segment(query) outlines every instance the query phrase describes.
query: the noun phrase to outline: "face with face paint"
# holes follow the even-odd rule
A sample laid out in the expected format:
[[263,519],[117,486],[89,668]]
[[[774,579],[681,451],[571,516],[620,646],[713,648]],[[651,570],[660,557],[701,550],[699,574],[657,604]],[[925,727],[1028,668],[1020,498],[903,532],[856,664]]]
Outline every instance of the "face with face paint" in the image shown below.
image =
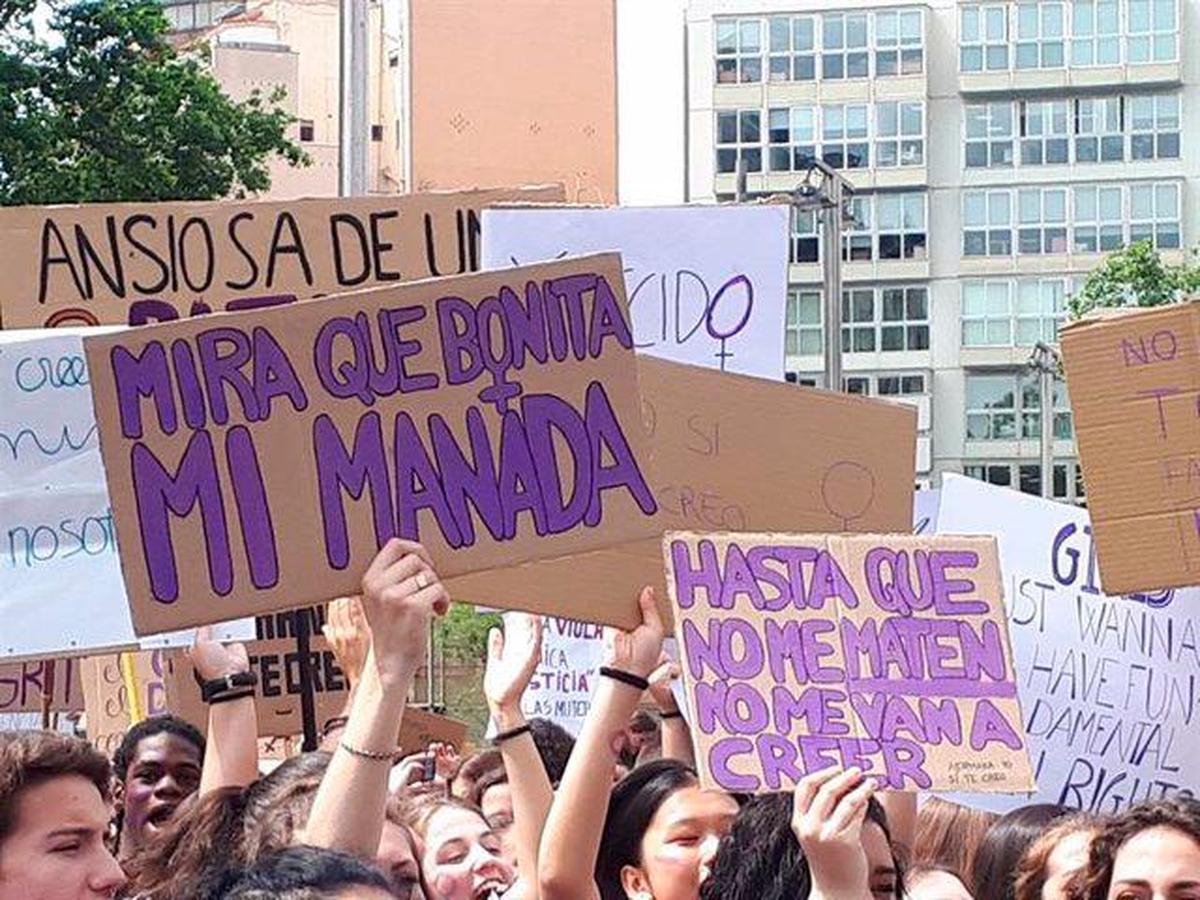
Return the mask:
[[142,739],[138,744],[130,762],[123,783],[117,787],[117,801],[124,814],[120,845],[121,857],[127,857],[165,826],[179,804],[199,787],[202,761],[199,748],[181,736],[164,731]]
[[653,816],[640,844],[640,865],[626,866],[622,872],[622,884],[628,897],[648,894],[657,900],[697,900],[701,883],[705,880],[720,839],[728,833],[738,812],[738,806],[730,796],[722,792],[706,791],[694,785],[677,790],[661,804]]
[[490,900],[501,895],[514,882],[514,869],[503,859],[500,839],[477,811],[447,804],[432,813],[426,822],[422,868],[433,900]]

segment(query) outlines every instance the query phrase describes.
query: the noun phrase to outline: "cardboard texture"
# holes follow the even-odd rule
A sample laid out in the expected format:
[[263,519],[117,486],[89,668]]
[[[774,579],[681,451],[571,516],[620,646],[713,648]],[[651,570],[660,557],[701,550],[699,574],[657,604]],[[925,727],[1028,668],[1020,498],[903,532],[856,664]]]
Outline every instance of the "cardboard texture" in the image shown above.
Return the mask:
[[993,537],[886,535],[807,535],[671,532],[664,536],[663,548],[691,727],[702,783],[733,792],[787,791],[805,774],[832,766],[859,766],[888,788],[900,790],[968,789],[986,792],[1023,792],[1033,788],[1005,616],[996,543]]
[[53,694],[48,709],[53,712],[68,712],[82,710],[84,706],[79,659],[47,659],[42,660],[8,664],[0,664],[0,713],[40,712],[43,708],[44,699],[53,669]]
[[398,749],[406,755],[425,751],[431,743],[438,742],[452,745],[460,751],[464,751],[468,730],[468,724],[453,718],[424,709],[407,705],[403,713],[398,741]]
[[[518,269],[417,283],[271,309],[171,323],[84,339],[97,421],[134,629],[142,634],[317,602],[356,592],[376,550],[395,534],[425,543],[443,579],[645,539],[661,532],[648,476],[649,454],[639,421],[637,380],[619,256],[607,254]],[[557,584],[525,584],[523,607],[577,618],[614,612],[583,608]]]
[[[258,735],[265,737],[288,737],[303,733],[301,705],[300,658],[293,638],[250,641],[246,646],[252,670],[259,678],[254,698],[258,721]],[[342,714],[349,695],[349,685],[326,640],[318,634],[310,638],[316,720],[319,733],[328,721]],[[192,665],[183,651],[171,651],[168,655],[166,683],[171,710],[203,730],[207,728],[207,705],[203,703]]]
[[5,328],[57,327],[62,325],[143,324],[216,311],[259,308],[372,285],[465,273],[479,268],[480,209],[497,202],[560,202],[566,198],[561,185],[352,198],[326,198],[276,202],[213,202],[0,208],[0,271],[6,272],[6,288],[0,299],[0,323]]
[[[907,405],[807,389],[638,355],[644,429],[651,445],[655,492],[664,529],[839,532],[904,532],[912,529],[916,411]],[[629,629],[640,621],[635,598],[642,585],[655,585],[664,613],[668,613],[659,537],[637,543],[448,581],[455,599],[487,605],[518,608],[531,583],[557,585],[578,611],[571,616],[582,621],[605,621],[610,610],[620,614],[612,623]]]
[[1200,580],[1200,346],[1200,306],[1192,303],[1086,319],[1062,328],[1061,340],[1076,434],[1103,587],[1111,595],[1198,584]]
[[[81,676],[89,742],[109,756],[115,751],[133,721],[169,712],[164,677],[166,663],[164,651],[156,650],[88,657],[81,661]],[[132,681],[136,689],[131,697],[123,665],[132,666]],[[129,662],[122,663],[122,657],[129,657]]]

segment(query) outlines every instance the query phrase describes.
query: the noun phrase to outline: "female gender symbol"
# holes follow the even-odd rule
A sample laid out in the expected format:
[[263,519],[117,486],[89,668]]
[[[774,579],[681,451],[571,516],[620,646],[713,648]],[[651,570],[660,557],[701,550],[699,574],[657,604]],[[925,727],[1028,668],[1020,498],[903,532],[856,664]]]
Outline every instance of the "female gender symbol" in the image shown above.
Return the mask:
[[[709,305],[705,318],[706,330],[712,338],[720,341],[720,350],[717,355],[720,360],[720,369],[725,370],[725,360],[733,355],[726,351],[726,343],[729,338],[736,335],[744,328],[748,321],[754,305],[754,295],[752,283],[745,274],[735,276],[728,281],[717,291]],[[715,321],[717,305],[727,290],[737,284],[743,284],[746,292],[746,304],[741,318],[729,331],[718,331]]]

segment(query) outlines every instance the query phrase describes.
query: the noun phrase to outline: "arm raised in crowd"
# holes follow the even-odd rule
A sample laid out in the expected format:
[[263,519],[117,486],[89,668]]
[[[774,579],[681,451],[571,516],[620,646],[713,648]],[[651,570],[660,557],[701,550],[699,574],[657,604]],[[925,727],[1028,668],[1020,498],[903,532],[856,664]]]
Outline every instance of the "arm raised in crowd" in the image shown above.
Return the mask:
[[[207,743],[199,790],[200,798],[220,788],[246,786],[258,777],[258,727],[253,688],[245,688],[231,692],[235,699],[211,703],[208,710]],[[250,671],[249,659],[245,646],[239,643],[224,645],[212,639],[212,628],[205,627],[198,630],[195,643],[188,653],[195,671],[202,680],[209,682]]]
[[664,656],[660,660],[660,664],[649,677],[650,685],[649,693],[658,707],[661,717],[662,741],[661,758],[677,760],[691,767],[695,768],[695,759],[689,726],[678,706],[672,688],[673,682],[680,677],[679,664]]
[[506,897],[536,897],[539,844],[553,798],[552,786],[521,709],[521,700],[541,659],[543,623],[539,616],[516,613],[507,617],[504,632],[494,628],[489,634],[488,657],[483,687],[492,719],[497,730],[497,741],[505,767],[513,804],[513,824],[520,882]]
[[629,718],[638,705],[647,675],[658,665],[664,637],[664,627],[656,605],[653,589],[646,587],[638,598],[643,622],[631,632],[607,631],[606,665],[631,680],[641,680],[640,688],[615,677],[601,677],[590,709],[550,811],[540,848],[538,869],[541,900],[575,900],[598,897],[594,873],[606,815],[619,742]]
[[863,848],[862,833],[870,801],[875,789],[875,780],[865,777],[859,769],[828,768],[804,776],[796,785],[793,796],[792,830],[809,864],[812,887],[808,900],[835,900],[871,896],[869,863]]
[[348,717],[358,683],[361,679],[372,640],[360,597],[337,597],[327,605],[326,623],[322,627],[322,633],[328,643],[346,679],[349,690],[344,707],[338,717],[323,724],[323,731],[321,749],[328,752],[334,751]]
[[437,577],[423,546],[393,537],[376,556],[363,578],[362,606],[373,637],[360,681],[356,688],[347,721],[315,799],[305,831],[305,843],[348,852],[367,859],[375,858],[382,832],[390,769],[394,758],[405,701],[413,678],[423,659],[426,631],[434,614],[443,615],[449,604],[449,595]]

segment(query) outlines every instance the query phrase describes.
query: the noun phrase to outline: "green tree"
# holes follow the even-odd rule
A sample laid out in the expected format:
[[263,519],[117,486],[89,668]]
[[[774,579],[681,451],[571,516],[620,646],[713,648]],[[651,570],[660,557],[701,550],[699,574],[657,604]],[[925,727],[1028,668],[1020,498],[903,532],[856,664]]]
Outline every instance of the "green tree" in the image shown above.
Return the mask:
[[52,4],[49,30],[34,30],[34,0],[0,0],[0,205],[88,202],[213,199],[267,190],[270,184],[267,162],[277,154],[293,165],[307,164],[307,157],[285,134],[292,117],[277,105],[282,95],[256,95],[237,103],[222,92],[198,51],[178,51],[168,40],[168,23],[157,0],[76,0]]
[[1166,264],[1148,239],[1109,254],[1101,264],[1090,273],[1081,289],[1069,299],[1070,318],[1078,318],[1095,308],[1136,306],[1149,307],[1172,303],[1200,291],[1200,266],[1194,261],[1195,251],[1182,264]]

